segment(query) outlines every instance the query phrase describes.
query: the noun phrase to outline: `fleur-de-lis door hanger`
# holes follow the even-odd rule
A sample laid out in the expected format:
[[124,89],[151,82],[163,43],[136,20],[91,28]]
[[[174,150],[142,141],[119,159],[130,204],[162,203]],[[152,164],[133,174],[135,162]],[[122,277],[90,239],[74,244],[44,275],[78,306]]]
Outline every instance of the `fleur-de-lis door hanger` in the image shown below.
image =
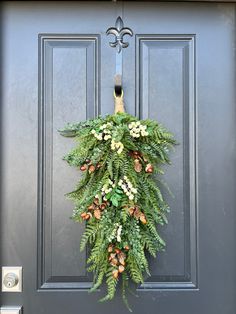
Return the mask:
[[128,35],[133,36],[133,33],[131,29],[127,27],[124,27],[124,24],[122,18],[119,16],[116,21],[115,26],[116,27],[111,27],[107,29],[106,34],[109,35],[111,34],[115,36],[115,41],[109,43],[111,47],[115,48],[115,47],[117,48],[117,52],[120,53],[123,47],[124,48],[125,48],[129,46],[129,44],[128,42],[124,42],[123,39],[124,35]]

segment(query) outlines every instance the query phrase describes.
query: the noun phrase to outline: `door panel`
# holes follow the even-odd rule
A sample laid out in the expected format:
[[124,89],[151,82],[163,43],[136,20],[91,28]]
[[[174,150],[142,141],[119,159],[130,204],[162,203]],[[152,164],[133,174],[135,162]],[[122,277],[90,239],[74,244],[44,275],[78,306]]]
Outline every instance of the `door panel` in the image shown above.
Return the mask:
[[152,276],[149,280],[155,283],[155,287],[186,288],[196,288],[196,260],[197,256],[196,237],[196,211],[195,196],[196,192],[195,177],[195,113],[194,109],[195,103],[194,91],[195,85],[195,67],[194,36],[136,35],[137,60],[136,64],[138,73],[136,95],[138,100],[137,105],[137,110],[142,118],[152,118],[163,122],[174,132],[180,145],[173,156],[172,166],[167,170],[165,178],[175,198],[168,197],[172,212],[169,218],[171,229],[167,227],[163,228],[163,234],[168,244],[168,250],[159,256],[159,261],[152,260]]
[[39,210],[40,218],[38,226],[39,234],[38,242],[39,256],[39,288],[60,288],[65,285],[69,287],[81,287],[81,282],[88,281],[86,270],[86,252],[79,253],[78,242],[84,229],[79,227],[70,220],[71,204],[65,200],[65,193],[72,190],[78,177],[78,173],[71,169],[67,173],[68,167],[61,157],[66,153],[65,147],[69,150],[72,143],[65,140],[61,143],[61,137],[58,131],[66,121],[71,122],[82,121],[89,118],[94,118],[99,111],[98,104],[98,64],[99,36],[39,35],[40,57],[40,95],[41,111],[40,115],[41,121],[39,126],[40,134],[39,162],[41,166],[39,187],[41,194],[39,201]]
[[123,52],[123,80],[126,111],[139,117],[155,119],[167,126],[176,136],[179,143],[171,157],[173,166],[167,168],[164,178],[175,197],[164,192],[170,206],[169,224],[158,229],[167,243],[166,251],[158,255],[157,259],[150,259],[152,276],[136,289],[140,298],[128,297],[134,313],[187,314],[234,314],[236,310],[235,294],[236,256],[236,219],[235,206],[236,196],[234,190],[236,178],[235,145],[235,4],[127,2],[5,2],[2,8],[2,55],[1,174],[1,265],[23,266],[23,293],[2,293],[1,298],[2,305],[23,305],[25,314],[49,314],[85,313],[127,313],[119,294],[112,303],[98,304],[97,299],[104,294],[104,289],[93,294],[87,294],[93,278],[86,271],[86,252],[79,252],[79,244],[83,227],[69,219],[74,205],[63,195],[72,190],[79,178],[79,173],[67,165],[61,158],[74,145],[73,141],[60,136],[57,131],[68,122],[74,122],[113,112],[113,95],[115,67],[115,50],[109,46],[109,39],[105,33],[108,27],[114,26],[117,16],[122,15],[125,25],[133,30],[135,36],[126,39],[130,44]]

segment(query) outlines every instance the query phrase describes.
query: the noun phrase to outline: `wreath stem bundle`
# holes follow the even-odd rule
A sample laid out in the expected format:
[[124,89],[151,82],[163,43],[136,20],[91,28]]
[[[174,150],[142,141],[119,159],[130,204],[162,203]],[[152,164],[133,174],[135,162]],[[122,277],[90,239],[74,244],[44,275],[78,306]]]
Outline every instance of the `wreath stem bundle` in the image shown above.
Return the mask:
[[145,274],[150,275],[148,259],[148,254],[155,257],[157,252],[164,250],[165,244],[157,229],[157,225],[162,225],[167,222],[166,214],[169,209],[156,182],[155,176],[163,174],[162,165],[170,163],[169,156],[169,150],[175,143],[174,136],[154,120],[139,120],[135,117],[124,112],[123,96],[116,100],[115,114],[97,118],[74,124],[67,124],[65,128],[60,131],[61,135],[75,138],[77,145],[64,158],[70,165],[79,168],[84,175],[74,190],[67,195],[74,201],[75,206],[72,217],[75,222],[86,222],[84,233],[81,240],[80,249],[84,250],[87,244],[91,248],[89,257],[87,258],[88,268],[95,275],[91,291],[96,290],[105,281],[107,285],[107,294],[100,301],[110,300],[114,297],[118,281],[122,279],[122,296],[127,305],[127,301],[125,292],[128,286],[129,279],[138,284],[143,283]]

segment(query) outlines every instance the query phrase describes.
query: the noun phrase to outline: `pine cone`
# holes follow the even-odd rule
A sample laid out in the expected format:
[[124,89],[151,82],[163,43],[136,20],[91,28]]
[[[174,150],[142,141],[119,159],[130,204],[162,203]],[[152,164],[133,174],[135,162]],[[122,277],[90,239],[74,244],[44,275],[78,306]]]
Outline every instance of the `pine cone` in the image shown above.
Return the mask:
[[116,258],[112,258],[114,259],[111,259],[110,263],[112,266],[116,266],[118,263],[118,259]]
[[113,278],[117,279],[119,274],[118,270],[113,270],[112,274],[113,276]]
[[140,161],[138,160],[140,159],[135,159],[134,162],[134,168],[137,173],[140,173],[142,170],[142,165]]
[[147,223],[146,217],[143,213],[139,216],[141,217],[139,218],[142,223],[145,224]]
[[112,259],[116,257],[116,253],[111,253],[109,259],[109,261]]
[[137,207],[134,212],[134,217],[137,219],[139,219],[141,214],[141,212]]
[[122,265],[119,265],[118,270],[119,273],[122,273],[125,269],[126,268]]
[[94,217],[97,219],[101,219],[101,211],[99,209],[95,209],[94,212]]
[[87,207],[87,209],[91,211],[92,210],[94,209],[94,205],[93,204]]

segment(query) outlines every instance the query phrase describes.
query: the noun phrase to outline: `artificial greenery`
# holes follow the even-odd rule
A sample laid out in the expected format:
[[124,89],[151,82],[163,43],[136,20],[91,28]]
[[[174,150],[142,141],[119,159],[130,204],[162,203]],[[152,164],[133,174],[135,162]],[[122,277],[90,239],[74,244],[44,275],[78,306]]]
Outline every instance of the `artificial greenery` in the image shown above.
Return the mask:
[[156,257],[156,252],[164,250],[165,243],[158,233],[157,225],[162,225],[167,222],[166,214],[169,208],[162,196],[160,189],[157,185],[158,176],[163,174],[162,165],[170,163],[169,156],[169,150],[175,143],[174,136],[162,126],[153,120],[140,120],[126,113],[117,113],[113,115],[108,115],[104,118],[100,117],[75,124],[68,124],[59,132],[65,137],[75,137],[77,144],[64,158],[71,166],[79,167],[84,175],[74,190],[67,196],[75,202],[72,218],[76,221],[81,222],[86,221],[85,230],[81,240],[80,249],[83,250],[87,244],[91,247],[90,254],[87,260],[88,264],[88,271],[92,271],[94,275],[93,285],[91,291],[96,290],[105,280],[107,285],[107,294],[100,301],[110,300],[114,297],[118,281],[122,279],[122,296],[127,305],[126,290],[130,279],[139,284],[143,282],[145,273],[150,275],[147,257],[147,252]]

